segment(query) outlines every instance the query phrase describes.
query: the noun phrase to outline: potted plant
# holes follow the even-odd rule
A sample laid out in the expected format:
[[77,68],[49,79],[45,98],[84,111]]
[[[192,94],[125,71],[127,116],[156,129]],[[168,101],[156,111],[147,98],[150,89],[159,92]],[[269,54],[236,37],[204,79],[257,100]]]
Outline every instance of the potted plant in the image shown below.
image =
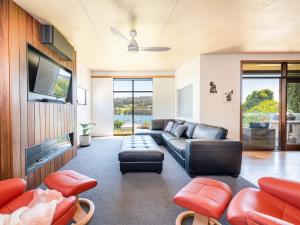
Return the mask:
[[79,138],[80,142],[80,146],[85,147],[90,145],[91,143],[91,133],[89,132],[91,129],[91,125],[95,125],[92,123],[80,123],[80,125],[82,128],[82,133]]

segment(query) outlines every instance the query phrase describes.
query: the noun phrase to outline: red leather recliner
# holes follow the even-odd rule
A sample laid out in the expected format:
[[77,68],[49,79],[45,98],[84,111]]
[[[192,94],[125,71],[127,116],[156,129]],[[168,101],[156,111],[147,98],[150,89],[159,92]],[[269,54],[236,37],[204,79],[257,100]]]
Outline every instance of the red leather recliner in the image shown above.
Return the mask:
[[[26,191],[26,183],[23,179],[17,178],[13,178],[1,181],[0,182],[0,213],[5,214],[10,214],[21,207],[27,206],[33,198],[35,190]],[[76,211],[76,198],[73,196],[66,198],[57,205],[52,224],[55,225],[66,225],[70,221],[71,221]]]
[[229,222],[233,225],[292,225],[290,224],[300,225],[300,183],[276,178],[264,177],[259,180],[258,182],[260,189],[250,188],[246,188],[240,191],[232,200],[228,208],[227,215]]

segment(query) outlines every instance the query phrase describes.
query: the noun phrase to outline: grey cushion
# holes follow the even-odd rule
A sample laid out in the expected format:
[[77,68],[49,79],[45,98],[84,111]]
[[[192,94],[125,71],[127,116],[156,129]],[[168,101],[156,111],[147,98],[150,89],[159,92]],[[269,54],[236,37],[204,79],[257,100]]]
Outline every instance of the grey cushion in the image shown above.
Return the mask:
[[184,133],[185,136],[189,139],[191,139],[193,135],[195,128],[197,124],[195,123],[190,122],[186,122],[183,124],[187,126],[187,128]]
[[156,119],[158,120],[152,120],[151,123],[151,128],[149,129],[154,130],[163,130],[164,128],[164,126],[165,120],[161,119]]
[[174,125],[174,122],[169,121],[167,125],[164,129],[165,132],[171,132],[172,129]]
[[188,127],[184,125],[177,125],[175,129],[173,130],[172,134],[176,136],[177,137],[181,137],[185,131]]
[[172,149],[173,149],[177,152],[182,156],[184,157],[185,154],[184,153],[185,148],[186,144],[186,140],[184,139],[171,139],[169,143]]
[[198,124],[195,129],[193,135],[193,139],[199,139],[203,138],[214,139],[226,139],[227,133],[229,132],[225,128],[219,127],[203,124]]
[[170,121],[172,122],[176,122],[174,120],[170,119],[166,119],[165,118],[164,123],[163,129],[165,129],[165,128]]
[[179,124],[176,122],[175,121],[171,130],[170,133],[174,135],[174,133],[173,133],[176,128]]

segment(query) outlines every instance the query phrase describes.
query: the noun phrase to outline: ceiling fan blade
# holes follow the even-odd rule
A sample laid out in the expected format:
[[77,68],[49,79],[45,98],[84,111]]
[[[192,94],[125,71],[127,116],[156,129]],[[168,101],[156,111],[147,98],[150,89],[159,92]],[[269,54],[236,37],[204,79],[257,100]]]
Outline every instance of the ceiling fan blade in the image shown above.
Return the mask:
[[172,49],[169,47],[140,47],[140,50],[143,51],[168,51]]
[[124,39],[128,42],[129,42],[129,39],[118,30],[116,28],[112,27],[110,29],[113,34]]

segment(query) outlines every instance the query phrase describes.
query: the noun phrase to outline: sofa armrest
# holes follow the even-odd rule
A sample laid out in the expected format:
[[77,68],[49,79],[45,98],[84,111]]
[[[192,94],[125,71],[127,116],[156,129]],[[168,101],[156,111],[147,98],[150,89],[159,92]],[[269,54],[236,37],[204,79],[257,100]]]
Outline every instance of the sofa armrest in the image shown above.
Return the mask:
[[293,225],[290,223],[277,218],[260,213],[253,211],[249,211],[247,215],[247,224],[250,225]]
[[241,167],[242,153],[242,144],[240,141],[236,141],[227,139],[187,139],[186,143],[185,152],[185,167],[187,171],[190,175],[208,175],[227,174],[236,177],[239,175]]
[[226,150],[235,151],[242,151],[242,145],[241,141],[237,141],[229,139],[187,139],[186,142],[186,147],[190,148],[191,150],[204,151],[208,151],[206,150],[210,149],[210,151],[228,151]]
[[20,178],[11,178],[13,179],[8,179],[0,181],[0,208],[1,208],[14,199],[18,196],[22,194],[26,189],[26,181]]
[[300,208],[300,183],[298,182],[291,181],[277,178],[268,177],[264,177],[259,179],[258,183],[262,191],[266,192],[293,205],[299,208]]

